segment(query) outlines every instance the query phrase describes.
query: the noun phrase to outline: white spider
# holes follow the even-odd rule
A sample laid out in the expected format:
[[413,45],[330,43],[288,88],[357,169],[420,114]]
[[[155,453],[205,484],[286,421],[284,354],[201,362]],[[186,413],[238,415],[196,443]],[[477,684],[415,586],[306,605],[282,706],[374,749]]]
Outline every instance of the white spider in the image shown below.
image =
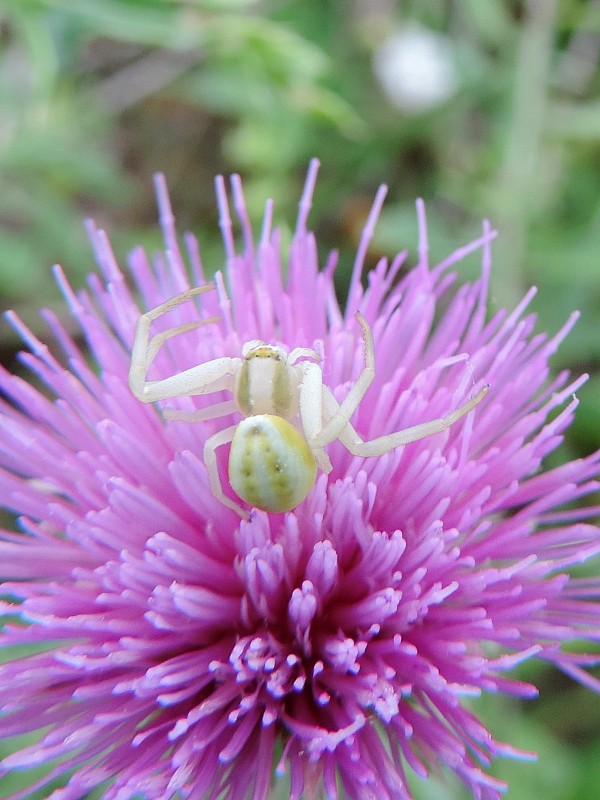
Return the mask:
[[166,418],[192,422],[218,418],[238,411],[244,418],[238,424],[227,427],[208,438],[204,447],[204,458],[212,493],[226,506],[247,519],[248,512],[225,494],[221,485],[215,450],[231,441],[228,471],[230,485],[237,495],[249,505],[271,512],[284,512],[293,509],[305,499],[315,482],[318,467],[327,474],[333,468],[324,448],[337,438],[354,455],[365,457],[379,456],[401,446],[445,430],[475,407],[487,393],[487,385],[473,398],[446,416],[368,441],[361,439],[349,420],[359,405],[375,375],[374,348],[370,327],[358,312],[356,318],[362,329],[366,364],[341,405],[323,381],[319,355],[310,348],[295,348],[288,355],[283,348],[254,339],[244,344],[241,357],[219,357],[162,380],[147,380],[147,374],[159,350],[167,339],[220,319],[213,317],[179,325],[150,337],[151,322],[196,295],[215,289],[214,283],[185,291],[141,316],[138,322],[132,353],[129,383],[135,397],[146,403],[177,397],[209,394],[226,390],[232,393],[232,400],[216,403],[197,411],[163,410]]

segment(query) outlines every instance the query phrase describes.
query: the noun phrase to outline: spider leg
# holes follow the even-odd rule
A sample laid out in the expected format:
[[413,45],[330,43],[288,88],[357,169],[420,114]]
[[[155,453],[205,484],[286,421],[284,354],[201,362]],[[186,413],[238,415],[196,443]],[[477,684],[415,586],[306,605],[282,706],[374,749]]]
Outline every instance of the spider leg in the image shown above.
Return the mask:
[[314,350],[309,348],[299,347],[291,350],[288,356],[288,364],[293,365],[301,358],[307,358],[317,362],[321,362],[321,356]]
[[[475,396],[446,416],[423,423],[367,441],[363,440],[348,421],[342,429],[338,438],[350,453],[357,456],[366,457],[380,456],[400,446],[414,442],[443,431],[451,426],[471,411],[484,397],[488,393],[489,386],[484,386]],[[334,417],[339,413],[341,407],[327,386],[323,386],[324,410]]]
[[217,432],[206,440],[203,454],[204,462],[207,469],[209,484],[212,494],[223,504],[234,511],[244,519],[249,519],[249,513],[234,501],[225,495],[221,484],[216,457],[216,449],[232,441],[237,425],[234,425]]
[[134,395],[140,400],[147,403],[169,398],[187,396],[202,395],[224,390],[232,391],[234,386],[234,378],[242,359],[223,357],[192,367],[177,374],[161,380],[147,381],[145,366],[135,362],[133,357],[129,375],[129,384]]
[[174,297],[141,315],[136,328],[132,356],[138,362],[145,362],[146,372],[152,363],[158,351],[164,342],[171,337],[193,329],[202,325],[217,321],[217,317],[207,318],[177,326],[167,331],[158,334],[150,340],[150,330],[152,322],[173,309],[197,295],[205,293],[214,289],[215,284],[207,284],[199,287],[194,287]]
[[216,316],[208,318],[204,318],[200,320],[182,324],[168,330],[155,334],[150,340],[147,345],[146,354],[146,369],[149,369],[162,345],[169,339],[182,333],[190,331],[206,325],[220,321],[220,317]]
[[197,295],[215,289],[214,284],[191,288],[142,315],[138,321],[132,351],[129,384],[134,395],[140,400],[148,403],[163,399],[179,396],[201,395],[222,390],[233,390],[234,377],[241,362],[238,358],[219,358],[188,369],[176,375],[159,380],[151,381],[147,379],[148,372],[159,350],[168,339],[201,326],[217,321],[217,317],[206,318],[182,324],[157,334],[150,338],[151,323],[157,318]]
[[375,376],[375,361],[373,340],[371,330],[368,324],[358,311],[355,316],[362,329],[365,351],[365,365],[343,402],[339,405],[334,413],[328,414],[328,419],[313,436],[312,442],[315,447],[323,447],[340,437],[343,430],[362,400]]
[[304,435],[319,466],[323,472],[327,474],[332,471],[332,466],[329,458],[322,445],[313,444],[323,424],[323,392],[324,388],[321,368],[315,362],[303,362],[295,368],[300,370],[301,376],[299,386],[299,407],[300,419]]
[[216,287],[214,283],[210,283],[200,286],[191,288],[173,297],[161,304],[145,313],[143,317],[148,318],[150,322],[181,304],[189,300],[194,296],[214,290]]
[[162,409],[162,414],[165,419],[179,421],[192,422],[200,422],[229,415],[237,410],[235,402],[232,399],[218,403],[212,404],[204,408],[192,411],[187,411],[171,408]]

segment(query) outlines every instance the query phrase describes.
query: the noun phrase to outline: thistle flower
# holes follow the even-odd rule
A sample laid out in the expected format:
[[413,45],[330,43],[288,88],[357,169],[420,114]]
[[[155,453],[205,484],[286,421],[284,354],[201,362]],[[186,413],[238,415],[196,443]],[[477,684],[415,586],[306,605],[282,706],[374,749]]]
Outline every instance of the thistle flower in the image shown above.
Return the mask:
[[[513,311],[486,316],[492,231],[430,267],[423,207],[419,204],[420,239],[417,266],[400,277],[405,253],[362,276],[364,259],[385,192],[378,193],[359,246],[346,303],[340,308],[333,289],[335,254],[319,269],[314,235],[306,228],[318,163],[312,161],[286,266],[268,203],[259,241],[253,239],[238,176],[231,183],[243,237],[242,253],[236,251],[223,180],[216,182],[227,265],[215,291],[174,310],[170,325],[192,322],[201,314],[221,320],[165,342],[151,373],[160,378],[219,356],[238,356],[245,341],[255,339],[322,352],[323,379],[339,399],[362,367],[363,354],[354,314],[359,310],[373,329],[377,374],[352,421],[368,439],[443,415],[488,382],[489,393],[470,415],[445,431],[375,458],[356,458],[335,442],[327,449],[334,471],[321,475],[305,501],[286,515],[255,511],[246,522],[212,496],[202,455],[205,439],[237,417],[193,423],[165,420],[159,407],[136,401],[127,384],[134,330],[141,312],[188,288],[187,259],[197,286],[205,281],[196,240],[189,235],[181,254],[163,179],[156,180],[166,250],[151,263],[140,248],[131,254],[128,270],[134,291],[117,264],[104,231],[89,229],[103,279],[91,275],[88,293],[74,294],[60,270],[56,274],[95,362],[92,367],[51,311],[43,314],[65,356],[60,360],[13,315],[8,315],[30,349],[21,359],[48,391],[43,394],[20,378],[1,371],[0,490],[5,506],[19,516],[21,533],[1,532],[3,646],[18,646],[0,668],[0,737],[39,732],[37,741],[3,759],[1,772],[47,765],[45,782],[66,775],[52,800],[73,800],[102,785],[104,799],[267,799],[273,773],[289,775],[289,797],[339,797],[339,784],[349,798],[408,799],[407,771],[425,777],[431,767],[445,766],[459,777],[477,799],[496,800],[505,786],[484,771],[495,756],[516,753],[496,740],[466,707],[464,698],[489,691],[531,697],[536,688],[510,678],[512,667],[528,659],[543,659],[597,691],[600,685],[586,670],[598,659],[562,647],[574,637],[596,643],[600,635],[600,580],[570,578],[567,570],[599,553],[600,537],[584,499],[597,489],[600,454],[543,471],[542,460],[559,445],[576,407],[574,393],[584,380],[550,375],[548,361],[575,321],[575,314],[553,338],[534,332],[536,319],[525,311],[533,292]],[[477,282],[456,287],[454,269],[464,256],[481,250],[482,272]],[[201,408],[203,399],[183,398],[179,409]],[[225,474],[226,447],[217,452]]]

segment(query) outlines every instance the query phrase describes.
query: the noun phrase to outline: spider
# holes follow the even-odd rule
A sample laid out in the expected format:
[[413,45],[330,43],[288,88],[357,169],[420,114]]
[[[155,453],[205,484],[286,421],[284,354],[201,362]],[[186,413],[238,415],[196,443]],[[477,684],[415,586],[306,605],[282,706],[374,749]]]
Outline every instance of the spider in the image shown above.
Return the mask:
[[318,467],[326,474],[333,468],[324,448],[338,438],[352,455],[366,457],[380,456],[396,448],[445,430],[468,413],[483,399],[488,387],[446,416],[367,441],[362,439],[349,421],[362,400],[375,375],[374,345],[370,327],[359,312],[356,319],[362,330],[365,352],[365,366],[341,403],[336,400],[331,390],[324,384],[319,355],[310,348],[296,348],[287,353],[282,347],[257,340],[246,342],[242,348],[242,356],[216,358],[161,380],[147,380],[148,372],[163,343],[174,336],[217,321],[219,317],[205,318],[176,326],[150,337],[150,329],[154,320],[195,296],[216,289],[212,283],[186,290],[141,316],[137,325],[132,352],[129,385],[135,397],[146,403],[177,397],[211,394],[225,390],[232,394],[232,398],[192,412],[170,409],[163,410],[164,418],[192,422],[219,418],[238,411],[244,419],[218,432],[206,439],[203,455],[211,490],[218,500],[245,519],[249,512],[225,494],[219,477],[216,449],[231,442],[228,467],[229,483],[237,496],[251,506],[270,512],[286,512],[298,506],[306,497],[315,483]]

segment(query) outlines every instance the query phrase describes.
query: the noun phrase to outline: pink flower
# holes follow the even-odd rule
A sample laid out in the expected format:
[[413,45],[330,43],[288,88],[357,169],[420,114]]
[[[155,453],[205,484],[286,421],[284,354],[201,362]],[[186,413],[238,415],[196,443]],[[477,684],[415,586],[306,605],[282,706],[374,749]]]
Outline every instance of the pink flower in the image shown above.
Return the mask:
[[[317,169],[312,162],[287,263],[282,265],[279,232],[271,227],[272,206],[268,203],[260,239],[253,240],[238,176],[232,179],[234,206],[241,223],[244,251],[236,253],[223,181],[216,185],[226,256],[225,275],[197,301],[202,313],[222,321],[173,337],[157,357],[153,375],[164,377],[216,357],[240,355],[243,342],[253,339],[321,351],[324,380],[340,399],[362,367],[364,354],[354,313],[359,309],[373,329],[377,374],[352,423],[368,439],[444,415],[489,382],[491,391],[472,413],[446,431],[375,458],[356,458],[337,441],[327,448],[334,471],[320,475],[306,500],[287,515],[255,511],[246,523],[210,493],[202,452],[207,437],[239,419],[239,415],[192,424],[164,419],[159,408],[134,399],[127,382],[133,336],[140,312],[156,306],[189,286],[184,258],[191,263],[194,285],[205,281],[195,238],[188,236],[180,253],[163,179],[156,180],[166,249],[151,264],[140,248],[129,259],[134,292],[114,259],[105,232],[90,228],[103,280],[92,274],[89,293],[74,294],[59,269],[58,278],[94,358],[91,366],[51,311],[43,314],[64,354],[60,360],[11,314],[30,350],[21,359],[53,399],[3,370],[0,427],[0,489],[5,507],[19,515],[21,533],[1,532],[3,645],[26,645],[0,667],[0,737],[41,731],[37,742],[3,759],[0,773],[47,764],[50,779],[71,772],[50,798],[75,800],[106,781],[105,800],[191,798],[267,799],[273,772],[290,774],[290,798],[337,795],[338,778],[349,798],[408,799],[407,769],[425,777],[430,766],[443,765],[456,773],[477,799],[494,800],[504,786],[484,772],[493,757],[515,753],[498,742],[465,707],[461,698],[489,691],[532,697],[536,688],[509,678],[514,664],[542,658],[598,691],[600,684],[585,671],[598,659],[562,649],[574,637],[596,643],[600,635],[600,580],[569,578],[568,570],[600,552],[600,537],[585,499],[598,488],[599,454],[543,471],[543,458],[558,446],[578,404],[573,394],[584,380],[550,376],[548,361],[575,321],[575,314],[554,338],[536,332],[528,294],[516,310],[485,318],[492,231],[430,268],[423,207],[418,205],[421,233],[417,267],[400,276],[405,254],[378,264],[361,285],[364,258],[385,191],[379,191],[361,241],[346,303],[340,308],[333,289],[335,253],[319,271],[315,238],[306,226]],[[480,280],[454,288],[459,261],[474,250],[483,254]],[[187,302],[161,323],[163,328],[195,320],[199,312]],[[206,404],[206,397],[161,403],[190,410]],[[227,447],[217,451],[225,475]]]

